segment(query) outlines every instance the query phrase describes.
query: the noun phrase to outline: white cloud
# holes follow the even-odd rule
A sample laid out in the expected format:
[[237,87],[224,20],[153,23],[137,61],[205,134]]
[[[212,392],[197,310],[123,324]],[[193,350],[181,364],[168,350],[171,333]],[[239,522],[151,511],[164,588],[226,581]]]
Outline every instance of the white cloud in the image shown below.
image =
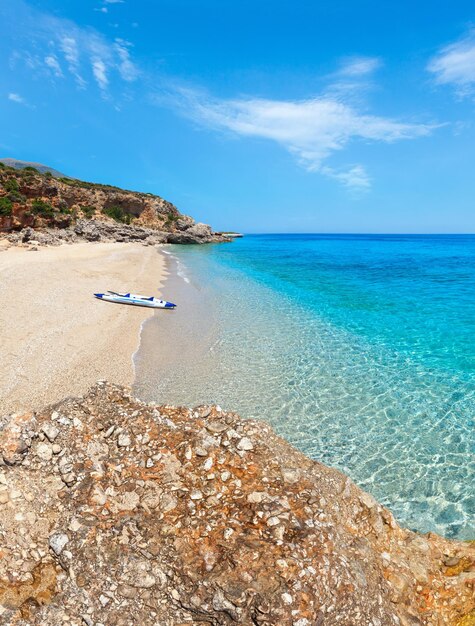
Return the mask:
[[99,8],[94,8],[94,11],[105,13],[108,13],[108,11],[107,7],[101,7]]
[[475,93],[475,30],[471,30],[467,36],[460,40],[444,47],[438,53],[428,64],[428,70],[435,75],[435,79],[438,84],[448,84],[454,86],[461,97]]
[[322,166],[320,171],[325,175],[338,181],[348,188],[356,190],[356,189],[363,190],[371,188],[371,181],[365,169],[362,165],[355,165],[344,171],[339,171],[327,166]]
[[[123,40],[110,40],[95,29],[79,26],[70,20],[64,19],[38,11],[21,0],[17,0],[16,9],[22,18],[13,22],[17,30],[17,40],[21,42],[22,50],[13,51],[12,56],[16,61],[22,59],[32,72],[39,75],[46,70],[57,78],[73,78],[79,88],[84,89],[93,82],[97,84],[102,96],[106,96],[109,89],[111,90],[121,81],[130,82],[135,80],[140,73],[131,56],[131,44]],[[103,4],[116,4],[119,0],[109,0]],[[104,5],[103,10],[108,11]]]
[[203,125],[222,131],[228,131],[241,136],[263,138],[276,142],[293,154],[301,165],[308,170],[318,172],[335,179],[348,187],[363,189],[370,187],[370,179],[362,165],[357,164],[345,169],[335,169],[326,162],[331,156],[358,141],[389,143],[429,135],[433,129],[433,125],[410,123],[360,112],[356,107],[328,94],[304,100],[274,100],[258,98],[245,98],[226,100],[213,99],[205,94],[193,90],[180,88],[174,102],[184,114]]
[[122,39],[116,39],[115,45],[115,49],[119,58],[118,69],[123,79],[130,82],[135,80],[138,76],[139,72],[138,69],[131,59],[129,49],[131,47],[130,43]]
[[63,73],[61,69],[61,67],[56,56],[54,55],[49,55],[45,57],[45,63],[52,71],[56,77],[63,77]]
[[25,99],[20,95],[16,93],[9,93],[8,95],[8,99],[13,102],[26,105],[27,103]]
[[92,61],[92,68],[93,74],[101,90],[106,90],[108,85],[107,71],[105,63],[101,59],[97,58]]
[[367,75],[371,74],[381,67],[382,63],[380,59],[372,57],[352,57],[346,60],[346,61],[338,72],[338,75],[351,78],[367,76]]

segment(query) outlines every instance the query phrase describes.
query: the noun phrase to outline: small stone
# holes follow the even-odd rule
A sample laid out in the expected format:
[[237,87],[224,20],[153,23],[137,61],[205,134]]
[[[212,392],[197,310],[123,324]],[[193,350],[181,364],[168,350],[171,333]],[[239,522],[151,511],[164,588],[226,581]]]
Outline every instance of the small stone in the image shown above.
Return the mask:
[[256,492],[258,491],[250,493],[247,497],[247,501],[251,503],[261,503],[265,495],[266,495],[265,492]]
[[115,429],[115,425],[113,425],[109,427],[104,434],[105,439],[106,438],[109,438],[113,433]]
[[145,571],[138,571],[136,574],[132,583],[135,587],[140,588],[152,588],[156,583],[156,578],[149,573]]
[[281,596],[284,603],[290,605],[288,604],[292,604],[293,600],[292,596],[288,593],[286,592],[281,595]]
[[195,449],[195,454],[200,457],[204,457],[208,456],[208,452],[205,448],[198,446]]
[[53,444],[52,447],[52,451],[54,455],[56,455],[60,453],[62,448],[61,447],[59,444]]
[[130,446],[131,442],[131,438],[127,432],[123,432],[119,434],[118,440],[117,442],[119,447],[125,447]]
[[213,421],[206,424],[206,429],[214,434],[219,434],[223,432],[228,429],[228,425],[226,423],[218,421]]
[[81,527],[82,526],[80,522],[75,518],[73,517],[69,525],[69,529],[73,532],[77,532]]
[[213,464],[213,460],[210,456],[204,463],[203,465],[203,469],[206,471],[208,471],[212,468]]
[[0,492],[0,504],[5,504],[9,502],[10,498],[8,492],[4,491]]
[[252,442],[249,438],[245,437],[244,437],[238,442],[237,447],[238,449],[244,451],[249,451],[254,449],[254,446]]
[[190,497],[193,500],[199,500],[203,498],[203,496],[202,492],[198,490],[195,490],[191,492]]
[[271,527],[276,526],[280,523],[280,521],[278,517],[272,516],[267,521],[267,526]]
[[57,532],[49,537],[49,546],[58,557],[61,554],[64,548],[69,541],[69,537],[65,533]]
[[42,427],[42,431],[50,442],[51,442],[52,444],[59,434],[59,429],[54,425],[50,423],[45,423]]
[[118,589],[117,590],[118,594],[125,598],[132,599],[136,597],[138,592],[136,588],[129,585],[119,585]]
[[36,455],[41,459],[45,461],[48,461],[52,459],[53,453],[52,449],[49,444],[43,443],[39,443],[36,449]]

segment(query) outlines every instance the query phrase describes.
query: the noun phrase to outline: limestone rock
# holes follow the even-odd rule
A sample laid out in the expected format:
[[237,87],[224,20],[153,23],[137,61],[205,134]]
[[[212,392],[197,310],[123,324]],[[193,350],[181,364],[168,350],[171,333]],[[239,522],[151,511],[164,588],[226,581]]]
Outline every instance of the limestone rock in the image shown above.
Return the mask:
[[[34,416],[10,416],[0,420],[0,450],[9,463],[0,468],[0,624],[26,626],[94,625],[113,626],[175,626],[187,624],[222,626],[436,626],[469,624],[474,607],[474,579],[475,545],[446,540],[433,534],[424,537],[398,526],[391,514],[339,472],[309,459],[276,435],[267,424],[243,419],[214,407],[193,409],[149,406],[133,399],[125,389],[102,382],[81,399],[69,399]],[[128,437],[131,445],[120,445],[119,436]],[[59,453],[37,452],[59,446]]]

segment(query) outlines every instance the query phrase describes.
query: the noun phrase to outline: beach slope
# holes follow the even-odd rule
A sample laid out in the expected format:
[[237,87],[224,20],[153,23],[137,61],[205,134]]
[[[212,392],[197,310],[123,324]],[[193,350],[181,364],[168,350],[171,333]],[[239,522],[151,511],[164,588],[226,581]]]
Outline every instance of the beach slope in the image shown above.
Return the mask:
[[93,244],[86,243],[67,246],[41,248],[36,251],[13,247],[0,252],[0,342],[1,348],[0,371],[0,413],[32,410],[68,395],[82,394],[98,379],[107,378],[126,385],[131,384],[133,376],[132,356],[138,346],[141,323],[152,314],[148,309],[116,305],[95,299],[93,293],[109,289],[155,294],[165,274],[164,258],[155,247],[147,247],[137,244],[107,243]]

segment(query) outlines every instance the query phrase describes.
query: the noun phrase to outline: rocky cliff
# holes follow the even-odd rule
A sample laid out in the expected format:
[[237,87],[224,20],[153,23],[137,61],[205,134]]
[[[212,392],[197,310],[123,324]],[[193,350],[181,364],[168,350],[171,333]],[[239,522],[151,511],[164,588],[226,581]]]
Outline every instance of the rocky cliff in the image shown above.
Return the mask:
[[365,626],[453,625],[468,626],[474,623],[474,547],[467,543],[447,541],[436,535],[422,536],[400,527],[389,512],[340,473],[307,458],[274,434],[269,425],[241,419],[216,407],[199,407],[193,410],[141,404],[121,388],[99,382],[84,398],[67,400],[35,415],[7,416],[0,421],[0,623],[5,625],[170,626],[186,625]]
[[[97,236],[94,240],[127,240],[126,233],[130,234],[130,240],[140,239],[140,229],[151,231],[160,242],[177,243],[202,243],[225,241],[229,239],[214,233],[209,226],[194,221],[191,217],[181,214],[173,204],[156,195],[129,191],[110,186],[91,183],[65,177],[55,178],[49,172],[41,173],[31,166],[18,170],[0,163],[0,234],[19,233],[26,228],[49,234],[50,243],[80,239],[85,231],[95,227]],[[45,237],[32,236],[29,229],[25,238],[46,242]],[[14,235],[9,238],[13,242],[23,241],[24,233],[19,236]],[[85,227],[86,221],[93,224]],[[115,239],[117,231],[119,239]]]

